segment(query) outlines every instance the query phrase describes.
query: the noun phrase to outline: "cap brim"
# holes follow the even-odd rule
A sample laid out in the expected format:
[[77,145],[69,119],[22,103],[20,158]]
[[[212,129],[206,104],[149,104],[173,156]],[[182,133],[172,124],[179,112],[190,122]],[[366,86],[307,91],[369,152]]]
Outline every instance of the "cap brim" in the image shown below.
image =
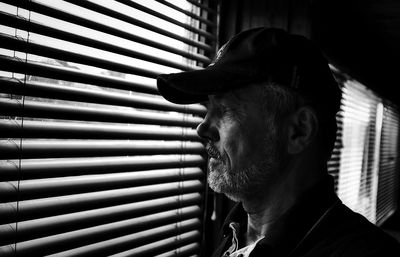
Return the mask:
[[186,104],[199,103],[208,100],[208,95],[216,94],[229,91],[249,81],[249,77],[224,71],[217,68],[209,67],[204,69],[170,74],[162,74],[157,77],[157,86],[160,93],[166,100],[178,104]]

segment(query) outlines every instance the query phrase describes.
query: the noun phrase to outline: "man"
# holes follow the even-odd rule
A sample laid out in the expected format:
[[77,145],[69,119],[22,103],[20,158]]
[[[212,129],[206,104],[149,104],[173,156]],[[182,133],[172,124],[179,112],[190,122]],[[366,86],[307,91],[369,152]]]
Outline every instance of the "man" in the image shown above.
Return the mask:
[[328,175],[326,163],[330,156],[336,137],[336,113],[340,107],[341,92],[331,73],[327,62],[319,50],[308,40],[301,36],[289,34],[280,29],[256,28],[239,33],[220,49],[212,63],[205,69],[180,73],[159,75],[157,82],[159,91],[169,101],[180,104],[203,102],[207,103],[208,111],[203,122],[197,128],[198,133],[207,143],[209,175],[208,180],[210,187],[217,192],[222,193],[238,203],[229,214],[221,231],[221,244],[212,256],[352,256],[400,256],[399,246],[396,241],[360,215],[353,212],[342,204],[334,192],[332,178]]

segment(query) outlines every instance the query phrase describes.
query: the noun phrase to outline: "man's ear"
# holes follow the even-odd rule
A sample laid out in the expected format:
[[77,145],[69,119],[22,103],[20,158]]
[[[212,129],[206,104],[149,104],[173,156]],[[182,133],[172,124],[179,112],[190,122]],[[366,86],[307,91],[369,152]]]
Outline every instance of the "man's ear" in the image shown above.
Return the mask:
[[288,150],[287,148],[289,154],[296,154],[300,153],[305,150],[316,137],[318,129],[318,120],[315,111],[309,107],[305,106],[300,108],[291,115],[288,122]]

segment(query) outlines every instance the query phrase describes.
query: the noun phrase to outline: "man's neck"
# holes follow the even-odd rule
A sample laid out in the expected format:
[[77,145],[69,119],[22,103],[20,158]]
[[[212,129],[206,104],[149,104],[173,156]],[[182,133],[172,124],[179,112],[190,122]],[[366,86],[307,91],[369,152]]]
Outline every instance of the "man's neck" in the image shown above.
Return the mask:
[[[257,197],[252,197],[243,201],[242,202],[243,207],[247,214],[247,228],[245,236],[246,245],[256,241],[268,233],[269,228],[275,223],[289,210],[294,206],[300,195],[317,183],[322,178],[320,174],[312,171],[315,171],[310,169],[304,172],[306,173],[300,172],[292,173],[293,175],[281,180],[281,183],[273,188],[267,188],[268,191],[261,194]],[[303,181],[303,183],[299,183],[299,181]]]
[[[284,192],[275,190],[273,196],[268,199],[258,198],[254,198],[250,201],[246,201],[242,202],[243,206],[247,213],[247,229],[245,235],[246,246],[256,241],[266,235],[270,226],[278,220],[288,210],[294,205],[296,199],[295,194],[286,190]],[[282,189],[287,187],[281,187]]]

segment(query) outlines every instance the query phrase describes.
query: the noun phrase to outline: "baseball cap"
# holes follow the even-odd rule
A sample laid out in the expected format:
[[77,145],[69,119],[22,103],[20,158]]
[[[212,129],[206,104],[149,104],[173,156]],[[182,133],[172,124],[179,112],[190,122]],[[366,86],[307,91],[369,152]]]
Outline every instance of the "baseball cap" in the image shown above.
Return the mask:
[[310,40],[300,35],[289,34],[284,29],[260,27],[243,31],[232,38],[220,48],[209,66],[203,69],[169,74],[162,74],[157,77],[157,86],[161,95],[170,102],[181,104],[199,103],[208,99],[208,95],[217,94],[248,86],[253,83],[270,81],[282,86],[292,88],[301,94],[311,99],[316,108],[320,111],[336,113],[340,108],[341,91],[329,67],[328,62],[319,48]]

